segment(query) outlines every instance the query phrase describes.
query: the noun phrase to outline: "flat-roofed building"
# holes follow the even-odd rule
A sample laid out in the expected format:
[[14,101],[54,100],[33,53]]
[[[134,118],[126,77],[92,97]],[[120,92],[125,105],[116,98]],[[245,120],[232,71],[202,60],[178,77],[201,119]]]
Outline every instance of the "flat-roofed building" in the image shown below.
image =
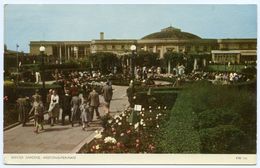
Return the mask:
[[236,62],[238,63],[243,62],[248,63],[256,61],[256,39],[206,39],[190,33],[184,32],[180,29],[171,26],[161,30],[161,31],[147,35],[140,39],[105,39],[104,31],[100,33],[100,38],[89,41],[30,41],[30,55],[40,55],[39,48],[43,44],[46,48],[46,54],[52,56],[61,62],[67,61],[73,59],[81,59],[86,57],[92,53],[103,52],[111,52],[119,55],[130,54],[130,46],[134,44],[137,46],[137,51],[143,50],[158,53],[161,59],[167,51],[188,54],[192,53],[212,55],[212,61],[217,63],[228,62]]

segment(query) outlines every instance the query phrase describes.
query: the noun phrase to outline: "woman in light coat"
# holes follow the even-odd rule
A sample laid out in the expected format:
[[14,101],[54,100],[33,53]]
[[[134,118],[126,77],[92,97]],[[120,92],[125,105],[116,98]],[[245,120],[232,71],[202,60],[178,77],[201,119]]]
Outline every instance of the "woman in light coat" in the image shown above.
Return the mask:
[[60,110],[59,101],[59,97],[56,91],[57,90],[53,90],[53,93],[51,97],[51,101],[49,107],[49,111],[48,109],[49,116],[51,120],[51,126],[53,126],[56,119],[57,121],[58,119]]

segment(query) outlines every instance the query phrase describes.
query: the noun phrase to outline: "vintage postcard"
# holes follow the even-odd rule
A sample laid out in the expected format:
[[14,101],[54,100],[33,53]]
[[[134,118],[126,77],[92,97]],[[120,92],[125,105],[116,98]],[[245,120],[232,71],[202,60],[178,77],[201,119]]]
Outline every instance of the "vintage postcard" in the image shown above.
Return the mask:
[[257,3],[245,4],[192,4],[152,3],[128,2],[128,4],[89,4],[83,3],[67,4],[65,0],[63,4],[34,4],[6,3],[2,6],[4,15],[3,26],[4,41],[3,48],[3,164],[183,164],[187,165],[202,164],[224,164],[255,165],[257,161],[257,12]]

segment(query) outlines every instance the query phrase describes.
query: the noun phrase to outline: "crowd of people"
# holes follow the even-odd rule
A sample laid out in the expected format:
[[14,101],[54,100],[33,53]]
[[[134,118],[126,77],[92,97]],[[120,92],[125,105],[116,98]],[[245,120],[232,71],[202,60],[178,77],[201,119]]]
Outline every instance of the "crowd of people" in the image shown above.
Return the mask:
[[[58,95],[58,91],[50,89],[46,97],[46,103],[44,103],[44,98],[39,94],[39,90],[36,90],[35,94],[31,97],[31,103],[29,98],[23,98],[21,97],[17,99],[17,103],[19,107],[20,119],[24,127],[28,119],[29,116],[32,115],[34,116],[35,133],[39,133],[39,131],[44,129],[44,116],[46,111],[48,115],[48,123],[52,126],[59,123],[59,117],[61,112],[61,124],[64,125],[66,124],[66,115],[70,119],[68,120],[72,127],[77,123],[82,126],[82,130],[85,130],[86,127],[90,126],[90,123],[93,122],[94,116],[94,112],[97,119],[101,118],[99,110],[101,103],[99,98],[99,94],[97,91],[97,87],[93,86],[89,92],[87,90],[79,91],[77,85],[73,84],[72,83],[71,88],[64,84],[63,90]],[[105,110],[104,113],[109,113],[109,109],[113,94],[113,89],[111,83],[108,80],[101,90],[101,94],[103,95],[104,99],[103,105]],[[28,106],[28,101],[31,105],[31,108],[29,114],[27,114]]]
[[[88,82],[105,77],[98,71],[94,71],[90,72],[86,71],[73,71],[65,73],[61,71],[56,70],[51,74],[56,83],[61,86],[61,90],[54,90],[50,89],[45,99],[40,96],[38,91],[33,95],[31,100],[27,97],[23,97],[19,96],[17,100],[18,108],[20,112],[19,116],[19,120],[24,126],[28,118],[26,112],[31,105],[30,114],[34,114],[35,122],[35,132],[38,133],[40,129],[43,129],[44,113],[46,110],[48,113],[48,123],[52,126],[57,123],[61,112],[61,124],[65,126],[65,119],[68,115],[70,123],[73,127],[75,123],[79,123],[82,127],[83,131],[93,121],[94,111],[98,120],[100,117],[100,113],[98,108],[100,105],[99,94],[102,94],[105,102],[103,104],[106,113],[108,114],[113,93],[112,85],[111,81],[107,81],[105,85],[99,83],[93,84]],[[246,75],[234,72],[194,72],[187,74],[184,73],[185,67],[180,67],[172,74],[168,74],[167,78],[175,78],[176,80],[173,86],[180,86],[182,82],[204,80],[210,81],[214,84],[231,84],[239,82],[249,81],[250,80]],[[166,77],[161,72],[160,67],[154,67],[150,68],[142,67],[136,67],[135,72],[134,70],[135,79],[142,81],[145,85],[154,84],[153,79],[158,79],[155,77]],[[132,83],[130,81],[130,86],[127,90],[127,94],[129,101],[130,107],[133,107],[133,97],[134,93],[133,80]],[[153,81],[151,82],[147,84],[147,81]]]

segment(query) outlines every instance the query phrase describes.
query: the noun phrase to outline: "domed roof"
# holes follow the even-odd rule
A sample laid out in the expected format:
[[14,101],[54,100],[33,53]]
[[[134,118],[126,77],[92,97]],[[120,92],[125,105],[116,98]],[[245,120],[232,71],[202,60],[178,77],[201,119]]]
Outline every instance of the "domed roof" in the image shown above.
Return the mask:
[[179,29],[175,28],[171,26],[163,29],[159,32],[153,33],[143,37],[142,39],[167,39],[180,40],[184,39],[182,40],[191,39],[202,39],[198,36],[190,33],[184,32],[182,32],[181,29]]

